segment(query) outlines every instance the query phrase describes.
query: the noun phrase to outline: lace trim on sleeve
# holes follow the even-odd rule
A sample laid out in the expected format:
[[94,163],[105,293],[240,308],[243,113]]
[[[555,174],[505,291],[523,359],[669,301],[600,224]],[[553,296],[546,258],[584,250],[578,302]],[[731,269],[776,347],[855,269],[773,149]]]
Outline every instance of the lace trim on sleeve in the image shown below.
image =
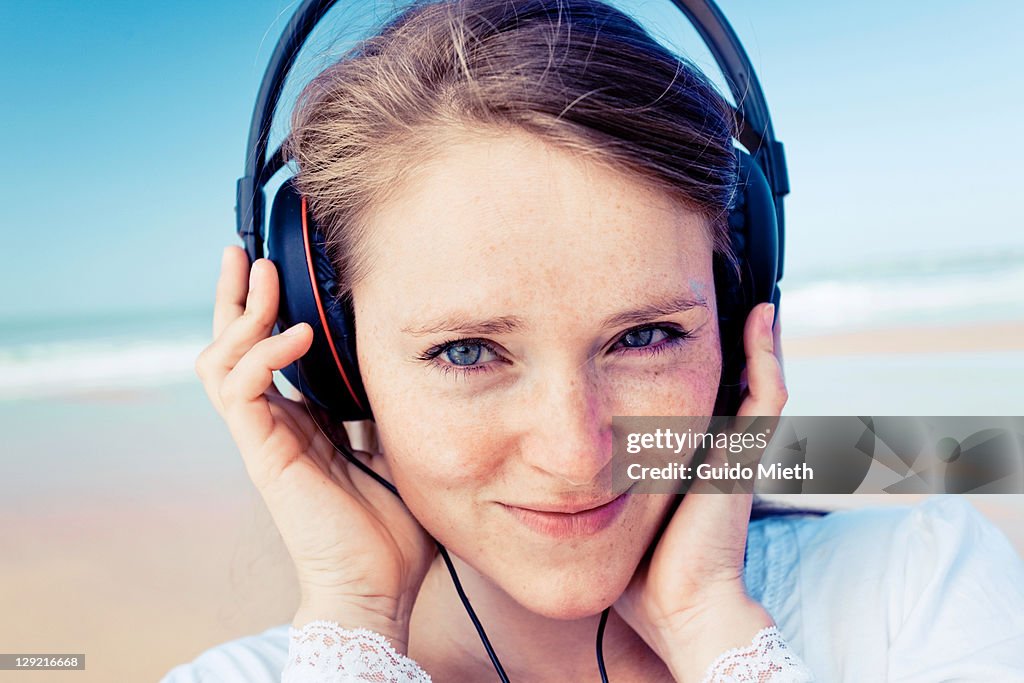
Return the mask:
[[733,648],[723,653],[713,662],[701,683],[809,683],[813,681],[813,675],[804,663],[787,645],[781,634],[773,625],[760,630],[754,637],[751,645],[744,648]]
[[282,683],[431,683],[431,677],[412,660],[396,651],[383,635],[361,628],[345,629],[335,622],[316,620],[303,626],[301,630],[289,627],[289,653],[282,675]]

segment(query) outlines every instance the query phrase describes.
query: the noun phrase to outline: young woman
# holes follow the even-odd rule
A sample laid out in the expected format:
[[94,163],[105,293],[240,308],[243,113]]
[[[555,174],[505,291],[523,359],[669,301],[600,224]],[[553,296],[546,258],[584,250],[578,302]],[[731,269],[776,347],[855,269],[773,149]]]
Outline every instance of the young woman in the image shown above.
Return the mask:
[[[288,149],[298,166],[296,184],[330,237],[332,257],[356,313],[358,362],[374,417],[373,452],[359,452],[363,462],[397,486],[402,501],[339,456],[304,404],[281,396],[271,374],[305,354],[313,335],[305,323],[271,337],[278,309],[278,272],[266,258],[251,264],[238,247],[226,249],[215,309],[214,340],[196,361],[197,372],[237,443],[295,563],[303,598],[291,626],[215,648],[164,680],[362,680],[489,681],[497,678],[433,542],[445,545],[510,680],[534,683],[600,680],[593,646],[601,612],[612,606],[602,643],[609,681],[1024,681],[1024,568],[1003,536],[961,499],[936,497],[914,507],[752,520],[750,495],[641,495],[612,487],[612,415],[713,415],[723,370],[713,261],[728,260],[727,214],[736,188],[733,112],[701,73],[660,46],[621,12],[594,0],[454,0],[415,6],[309,84],[295,109]],[[778,416],[787,399],[769,303],[755,306],[744,328],[747,391],[738,414]]]

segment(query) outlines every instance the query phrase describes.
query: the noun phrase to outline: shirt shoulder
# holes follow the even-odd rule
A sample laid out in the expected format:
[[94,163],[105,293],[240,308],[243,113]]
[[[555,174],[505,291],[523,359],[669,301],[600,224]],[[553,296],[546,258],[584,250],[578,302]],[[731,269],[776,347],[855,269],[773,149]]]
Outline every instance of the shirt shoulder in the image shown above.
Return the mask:
[[161,679],[159,683],[226,683],[240,681],[251,683],[280,683],[282,672],[287,658],[289,641],[288,624],[283,624],[271,628],[261,633],[240,638],[220,644],[201,653],[192,662],[184,663],[171,670]]
[[828,680],[865,680],[920,681],[946,679],[962,675],[971,680],[1014,680],[1007,672],[1024,670],[1024,568],[1024,564],[1005,536],[962,496],[938,494],[911,506],[872,507],[834,512],[822,517],[768,518],[755,530],[757,547],[752,575],[764,598],[762,602],[779,624],[780,629],[818,675]]
[[902,575],[901,590],[891,597],[889,665],[889,681],[921,683],[938,679],[1024,681],[1024,563],[1005,535],[965,499],[955,495],[939,495],[926,500],[916,508],[895,537]]

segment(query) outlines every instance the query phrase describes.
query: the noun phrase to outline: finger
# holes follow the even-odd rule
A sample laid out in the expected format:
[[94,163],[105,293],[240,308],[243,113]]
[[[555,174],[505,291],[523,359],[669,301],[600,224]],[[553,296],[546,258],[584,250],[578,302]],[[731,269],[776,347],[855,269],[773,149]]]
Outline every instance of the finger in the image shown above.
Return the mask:
[[779,358],[775,354],[774,333],[772,329],[772,319],[774,312],[774,304],[761,304],[753,309],[746,322],[744,332],[744,344],[746,359],[748,394],[737,411],[737,416],[779,416],[788,398],[788,395]]
[[[783,381],[785,381],[785,371],[783,351],[781,340],[781,311],[776,310],[775,319],[773,330],[773,337],[774,353],[779,362],[780,369],[783,377]],[[741,388],[741,395],[744,399],[748,393],[748,371],[745,364],[740,375],[739,381]]]
[[[257,259],[250,270],[243,314],[233,319],[214,341],[202,352],[196,362],[196,371],[202,380],[209,398],[216,408],[223,414],[219,394],[220,383],[245,354],[258,342],[268,337],[277,319],[279,294],[277,273],[273,263],[266,259]],[[272,382],[267,389],[273,393],[280,393]]]
[[[219,391],[220,385],[227,373],[219,374],[215,380],[213,373],[197,370],[202,362],[202,355],[196,362],[197,371],[209,400],[219,415],[224,416],[224,410]],[[285,400],[295,400],[284,396],[278,387],[272,382],[267,389],[265,394],[279,397]]]
[[[286,366],[301,357],[308,350],[312,340],[312,328],[306,323],[299,323],[283,333],[260,341],[247,352],[224,379],[219,388],[219,395],[230,430],[245,459],[256,457],[274,429],[275,421],[270,409],[270,404],[264,394],[272,383],[273,371]],[[250,473],[267,471],[261,463],[246,461]]]
[[775,323],[773,329],[773,341],[775,354],[779,362],[783,377],[785,380],[785,370],[783,350],[781,338],[781,311],[777,309],[775,317]]
[[236,246],[229,246],[224,249],[221,262],[221,270],[217,284],[213,320],[213,339],[217,339],[228,324],[243,314],[248,288],[249,259],[244,250]]
[[262,258],[255,261],[248,275],[248,282],[243,314],[232,320],[223,330],[213,344],[226,362],[232,367],[248,349],[257,342],[268,337],[277,321],[279,297],[279,281],[276,267],[268,259]]

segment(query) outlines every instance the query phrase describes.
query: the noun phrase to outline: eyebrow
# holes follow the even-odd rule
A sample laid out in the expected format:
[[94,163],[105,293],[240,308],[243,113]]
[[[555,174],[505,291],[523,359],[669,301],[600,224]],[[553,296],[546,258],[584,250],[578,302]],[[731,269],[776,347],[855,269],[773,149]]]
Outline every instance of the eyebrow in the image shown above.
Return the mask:
[[602,328],[608,328],[642,324],[657,318],[676,314],[696,308],[709,308],[706,299],[699,295],[677,294],[663,298],[638,308],[614,314],[605,319],[601,325]]
[[456,315],[431,322],[418,327],[407,326],[402,328],[402,332],[415,336],[424,336],[444,332],[467,335],[508,334],[519,330],[525,327],[524,321],[516,316],[504,316],[483,320],[474,320],[465,315],[456,314]]
[[[432,321],[420,326],[407,326],[402,328],[402,332],[415,336],[425,336],[442,332],[463,335],[509,334],[524,329],[526,325],[523,319],[517,316],[502,316],[488,319],[476,320],[462,314],[457,314]],[[696,308],[709,308],[706,299],[700,295],[678,294],[665,297],[643,306],[614,314],[606,318],[601,324],[601,329],[642,324],[657,318],[676,314]]]

